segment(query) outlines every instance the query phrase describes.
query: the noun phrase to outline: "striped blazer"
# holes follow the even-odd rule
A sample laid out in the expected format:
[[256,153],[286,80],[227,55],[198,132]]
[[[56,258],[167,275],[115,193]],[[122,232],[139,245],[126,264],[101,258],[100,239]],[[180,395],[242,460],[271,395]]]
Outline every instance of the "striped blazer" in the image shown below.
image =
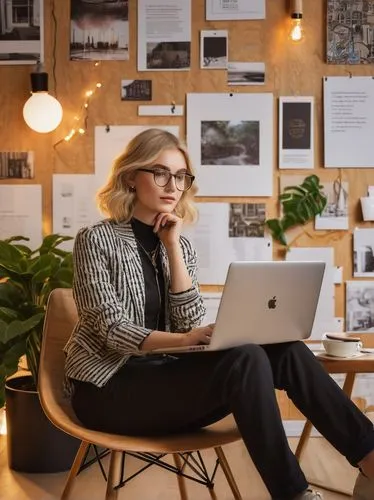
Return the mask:
[[[73,293],[77,308],[79,319],[64,350],[66,355],[65,372],[65,390],[67,395],[71,395],[72,385],[69,378],[90,382],[100,387],[104,386],[114,373],[133,355],[140,355],[139,346],[152,330],[145,328],[145,286],[142,265],[131,223],[116,223],[110,220],[104,220],[92,226],[81,229],[76,236],[73,253],[74,263],[74,274]],[[181,236],[180,241],[184,260],[192,280],[192,286],[189,290],[179,293],[173,293],[169,290],[170,280],[167,252],[161,243],[161,258],[165,284],[165,316],[166,330],[177,333],[185,332],[200,325],[205,313],[205,309],[196,278],[196,254],[191,244],[185,237]]]

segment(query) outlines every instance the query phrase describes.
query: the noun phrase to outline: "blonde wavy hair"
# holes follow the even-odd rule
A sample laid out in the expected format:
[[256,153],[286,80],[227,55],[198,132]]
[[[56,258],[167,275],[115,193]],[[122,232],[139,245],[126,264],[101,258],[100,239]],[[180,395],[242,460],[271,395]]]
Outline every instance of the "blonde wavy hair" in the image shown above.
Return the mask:
[[[118,222],[126,222],[132,218],[136,199],[136,192],[132,191],[128,181],[133,178],[138,168],[151,166],[163,151],[170,149],[178,149],[183,155],[185,160],[188,173],[194,175],[190,158],[186,148],[176,136],[164,130],[156,129],[147,129],[136,136],[130,141],[123,153],[114,160],[111,172],[107,182],[97,193],[97,200],[99,209],[110,218]],[[182,193],[181,198],[175,210],[175,214],[180,217],[186,222],[195,222],[197,215],[197,211],[193,203],[193,198],[197,191],[197,187],[193,184],[189,190]]]

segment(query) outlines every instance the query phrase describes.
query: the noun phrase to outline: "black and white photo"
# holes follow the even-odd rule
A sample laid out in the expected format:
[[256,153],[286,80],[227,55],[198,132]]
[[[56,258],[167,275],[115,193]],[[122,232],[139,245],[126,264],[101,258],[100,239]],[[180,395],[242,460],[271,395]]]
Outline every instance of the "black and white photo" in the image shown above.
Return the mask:
[[129,60],[129,32],[128,9],[128,0],[71,0],[71,10],[70,59],[75,60]]
[[147,42],[146,49],[147,47],[147,69],[185,69],[190,67],[190,57],[191,43],[186,41],[167,41],[163,42]]
[[327,62],[333,64],[366,64],[374,62],[374,46],[373,42],[374,34],[374,0],[357,0],[353,1],[339,0],[328,0],[327,5]]
[[214,30],[201,30],[200,45],[200,67],[203,69],[226,69],[228,60],[228,30],[222,30],[216,31]]
[[259,165],[260,161],[259,157],[260,147],[260,125],[259,121],[248,121],[240,120],[236,121],[201,121],[201,165]]
[[358,228],[354,230],[353,237],[353,253],[354,273],[354,277],[374,277],[374,228]]
[[282,148],[286,150],[309,150],[311,146],[311,107],[309,102],[285,102],[283,105],[283,120],[282,124],[283,128],[282,143]]
[[0,64],[36,64],[38,61],[43,62],[44,58],[43,47],[43,0],[0,0]]
[[339,178],[332,182],[322,182],[323,187],[323,191],[327,198],[327,203],[322,213],[315,218],[315,229],[318,230],[347,230],[349,227],[348,202],[348,182],[342,180]]
[[34,154],[31,150],[27,152],[0,152],[0,178],[5,179],[30,179],[34,177]]
[[233,86],[258,85],[263,85],[265,82],[265,63],[259,62],[260,63],[242,62],[229,62],[227,66],[228,85]]
[[121,80],[121,99],[127,101],[152,101],[152,80],[145,80]]
[[279,96],[279,169],[310,169],[314,168],[314,96]]
[[352,281],[347,282],[346,295],[346,331],[350,333],[374,333],[374,281]]
[[263,238],[264,234],[266,214],[265,213],[265,203],[230,203],[229,220],[229,237],[232,238],[242,237],[249,238],[253,237],[258,238]]

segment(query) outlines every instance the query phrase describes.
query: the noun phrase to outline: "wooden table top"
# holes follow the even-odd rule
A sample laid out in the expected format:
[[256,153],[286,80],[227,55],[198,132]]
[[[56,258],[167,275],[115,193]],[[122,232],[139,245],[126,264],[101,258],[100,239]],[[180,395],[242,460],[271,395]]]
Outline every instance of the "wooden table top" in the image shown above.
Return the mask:
[[366,354],[357,357],[344,359],[341,358],[337,359],[327,359],[318,355],[324,356],[322,355],[326,353],[323,351],[314,351],[315,355],[324,366],[329,373],[374,373],[374,353]]

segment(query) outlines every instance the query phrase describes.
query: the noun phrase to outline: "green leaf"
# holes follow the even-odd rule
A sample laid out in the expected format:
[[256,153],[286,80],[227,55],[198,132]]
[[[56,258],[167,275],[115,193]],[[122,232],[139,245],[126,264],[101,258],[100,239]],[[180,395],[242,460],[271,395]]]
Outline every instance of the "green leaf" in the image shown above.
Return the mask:
[[18,313],[18,312],[13,309],[5,307],[1,307],[0,305],[0,319],[1,319],[7,323],[8,323],[12,320],[17,319],[19,318]]
[[321,214],[327,203],[327,196],[321,191],[323,187],[320,183],[318,176],[312,175],[305,178],[301,185],[297,186],[287,186],[279,196],[279,201],[282,207],[283,215],[282,219],[269,219],[266,223],[274,239],[287,246],[286,240],[284,232],[295,225],[303,225],[310,221],[317,215]]
[[[29,332],[33,329],[40,324],[44,317],[44,313],[39,313],[24,321],[15,320],[8,324],[6,329],[0,337],[0,344],[5,344],[14,338],[19,337]],[[0,323],[0,331],[2,326]]]

